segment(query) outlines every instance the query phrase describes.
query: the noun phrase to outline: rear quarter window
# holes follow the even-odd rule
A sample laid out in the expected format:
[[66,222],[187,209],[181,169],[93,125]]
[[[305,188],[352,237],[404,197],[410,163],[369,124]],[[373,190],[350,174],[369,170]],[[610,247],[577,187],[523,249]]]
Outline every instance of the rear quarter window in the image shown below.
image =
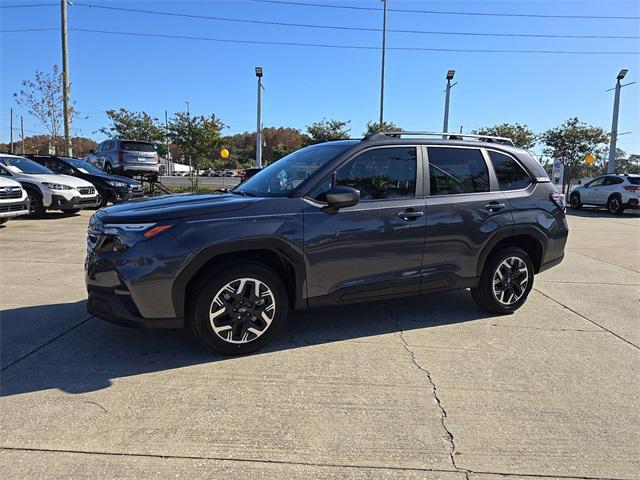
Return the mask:
[[640,177],[627,177],[628,181],[633,185],[640,185]]

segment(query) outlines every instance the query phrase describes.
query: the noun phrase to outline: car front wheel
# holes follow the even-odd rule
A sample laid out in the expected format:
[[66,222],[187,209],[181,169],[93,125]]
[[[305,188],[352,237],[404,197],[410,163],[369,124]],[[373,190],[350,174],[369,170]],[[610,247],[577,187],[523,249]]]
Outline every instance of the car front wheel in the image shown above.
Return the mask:
[[530,256],[523,250],[517,247],[508,247],[492,256],[486,264],[481,276],[478,287],[472,288],[471,293],[474,300],[483,309],[493,313],[503,314],[512,313],[524,304],[533,286],[534,274],[533,263]]
[[191,327],[196,338],[206,347],[218,353],[229,355],[239,355],[249,353],[265,346],[272,340],[284,323],[288,314],[288,300],[285,287],[279,276],[266,266],[255,263],[244,263],[240,265],[232,265],[212,274],[208,281],[203,283],[194,296],[194,302],[191,318]]
[[581,209],[582,207],[580,196],[578,193],[572,193],[570,197],[570,206],[574,209]]

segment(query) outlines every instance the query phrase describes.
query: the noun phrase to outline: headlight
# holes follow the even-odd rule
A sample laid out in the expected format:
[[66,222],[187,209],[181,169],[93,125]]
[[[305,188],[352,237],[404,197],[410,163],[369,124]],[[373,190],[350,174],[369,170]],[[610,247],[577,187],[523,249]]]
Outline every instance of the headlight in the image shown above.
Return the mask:
[[100,251],[122,251],[131,247],[142,240],[153,238],[173,227],[173,224],[167,223],[138,223],[136,224],[105,224],[103,230],[104,239],[101,243]]
[[127,184],[122,182],[112,181],[106,181],[106,183],[114,187],[121,188],[127,187]]
[[71,187],[67,185],[55,183],[42,182],[42,186],[43,185],[53,190],[70,190],[74,187]]

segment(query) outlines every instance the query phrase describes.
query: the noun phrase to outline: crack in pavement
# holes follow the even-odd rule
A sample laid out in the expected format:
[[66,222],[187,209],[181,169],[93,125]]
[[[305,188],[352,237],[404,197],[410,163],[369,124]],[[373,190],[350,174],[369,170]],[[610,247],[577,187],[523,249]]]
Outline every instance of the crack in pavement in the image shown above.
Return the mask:
[[622,266],[618,264],[610,262],[607,261],[581,252],[576,251],[572,249],[571,248],[570,252],[574,254],[580,255],[612,266],[617,267],[621,269],[631,271],[636,273],[640,273],[640,271],[637,270],[633,268]]
[[404,336],[404,331],[401,327],[399,322],[395,315],[387,305],[386,303],[383,303],[381,308],[388,314],[390,319],[396,326],[405,351],[410,355],[412,363],[422,372],[425,374],[431,388],[435,400],[440,410],[440,422],[445,432],[450,448],[449,455],[453,466],[456,472],[464,473],[466,480],[469,480],[468,471],[459,467],[456,462],[455,457],[458,453],[456,447],[453,435],[446,424],[447,413],[439,397],[437,389],[429,371],[421,366],[416,360],[415,353],[410,347]]
[[561,302],[548,295],[534,287],[533,289],[545,297],[556,303],[566,309],[577,315],[583,319],[595,325],[605,331],[616,337],[626,343],[639,350],[640,350],[640,347],[632,342],[626,339],[620,335],[605,327],[601,325],[575,310]]

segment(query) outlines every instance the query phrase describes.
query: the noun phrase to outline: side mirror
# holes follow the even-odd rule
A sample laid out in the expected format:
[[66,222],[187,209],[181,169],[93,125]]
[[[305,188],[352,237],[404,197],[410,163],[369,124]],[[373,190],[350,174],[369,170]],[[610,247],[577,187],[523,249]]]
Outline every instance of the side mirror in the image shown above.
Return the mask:
[[326,201],[329,208],[337,210],[336,209],[350,207],[356,205],[360,200],[360,191],[354,188],[346,186],[337,186],[326,192]]

